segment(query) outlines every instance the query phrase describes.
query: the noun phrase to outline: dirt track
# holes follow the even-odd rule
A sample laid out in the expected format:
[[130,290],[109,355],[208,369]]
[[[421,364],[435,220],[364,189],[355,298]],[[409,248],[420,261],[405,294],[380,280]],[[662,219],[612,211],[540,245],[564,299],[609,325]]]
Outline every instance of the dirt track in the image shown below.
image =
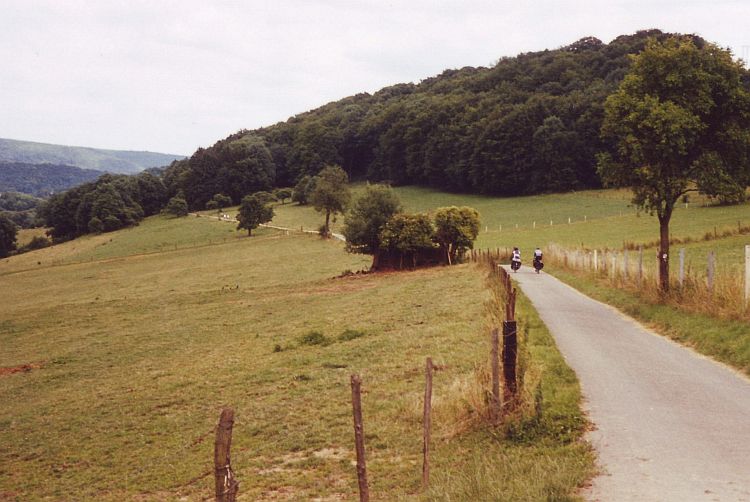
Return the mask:
[[583,494],[587,499],[602,501],[750,501],[750,380],[728,368],[651,332],[614,309],[591,299],[544,273],[538,275],[525,265],[519,272],[511,275],[530,299],[555,338],[561,351],[580,379],[585,400],[584,407],[595,427],[588,437],[597,451],[602,474],[593,480],[593,486]]

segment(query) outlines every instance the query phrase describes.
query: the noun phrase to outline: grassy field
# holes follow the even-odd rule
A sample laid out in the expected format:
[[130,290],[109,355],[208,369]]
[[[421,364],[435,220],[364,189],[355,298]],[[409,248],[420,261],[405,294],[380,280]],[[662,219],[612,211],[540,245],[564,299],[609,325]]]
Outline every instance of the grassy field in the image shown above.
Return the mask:
[[[621,249],[625,243],[643,244],[647,247],[644,254],[645,266],[656,268],[656,252],[655,243],[658,238],[658,222],[655,216],[637,212],[631,205],[629,192],[622,190],[601,190],[511,198],[502,198],[446,193],[420,187],[396,187],[395,190],[408,212],[428,212],[442,206],[467,205],[477,209],[481,216],[481,231],[475,244],[475,248],[487,248],[519,246],[527,255],[536,246],[545,247],[551,243],[570,248],[575,247]],[[707,201],[693,197],[697,200],[686,207],[682,204],[676,209],[670,226],[672,236],[681,239],[690,238],[695,242],[674,245],[672,255],[676,257],[680,247],[686,248],[686,262],[692,271],[704,274],[709,249],[717,253],[717,273],[736,273],[744,264],[744,244],[750,244],[750,234],[738,235],[706,241],[701,240],[708,234],[736,231],[739,224],[744,227],[750,225],[750,204],[722,207],[702,205]],[[302,207],[295,204],[276,205],[273,224],[291,228],[317,229],[324,218],[311,207]],[[344,219],[340,216],[334,226],[334,231],[340,231]],[[361,190],[361,185],[354,185],[355,194]]]
[[[565,500],[592,472],[591,452],[579,439],[585,425],[578,408],[579,388],[543,326],[523,301],[518,312],[527,319],[529,348],[542,369],[544,417],[504,441],[482,427],[467,428],[463,421],[472,409],[468,393],[477,394],[476,373],[488,360],[484,271],[469,265],[401,273],[337,277],[344,271],[366,268],[370,257],[346,254],[340,242],[262,229],[252,239],[234,230],[234,224],[205,218],[164,219],[156,216],[129,230],[81,239],[0,261],[0,280],[6,293],[0,308],[0,481],[0,500],[139,500],[207,500],[212,494],[213,431],[222,406],[232,406],[237,411],[231,461],[241,483],[240,500],[348,500],[355,499],[349,375],[360,372],[364,382],[364,411],[371,487],[375,500],[481,500],[484,493],[503,500]],[[420,490],[421,420],[424,357],[431,356],[439,366],[435,379],[433,489],[427,496]]]

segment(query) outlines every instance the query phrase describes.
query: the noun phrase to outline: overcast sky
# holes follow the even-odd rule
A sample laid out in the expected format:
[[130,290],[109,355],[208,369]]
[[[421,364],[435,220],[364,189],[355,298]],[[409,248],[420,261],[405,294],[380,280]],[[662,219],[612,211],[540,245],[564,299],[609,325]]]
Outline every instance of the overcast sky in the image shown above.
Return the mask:
[[146,150],[187,155],[240,129],[265,126],[358,92],[371,92],[398,82],[417,82],[449,68],[492,65],[499,57],[566,45],[587,35],[608,42],[619,35],[650,28],[697,34],[732,50],[737,57],[750,60],[750,1],[736,1],[512,1],[455,0],[437,1],[314,0],[228,1],[194,0],[166,1],[0,0],[0,137],[98,148]]

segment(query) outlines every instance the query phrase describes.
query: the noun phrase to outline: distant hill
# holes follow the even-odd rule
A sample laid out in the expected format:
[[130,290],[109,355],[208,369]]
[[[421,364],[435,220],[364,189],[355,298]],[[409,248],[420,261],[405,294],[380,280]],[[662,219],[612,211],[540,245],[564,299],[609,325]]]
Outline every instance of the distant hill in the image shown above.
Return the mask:
[[[238,204],[242,193],[294,185],[307,175],[316,175],[325,165],[338,164],[355,180],[385,181],[393,185],[422,185],[457,192],[514,196],[601,187],[601,180],[597,172],[597,153],[613,152],[614,146],[600,137],[606,98],[615,91],[628,71],[632,55],[641,52],[649,39],[664,40],[672,36],[688,37],[700,48],[708,43],[696,35],[667,34],[657,29],[619,36],[607,44],[593,37],[585,37],[563,47],[504,57],[491,67],[451,69],[417,83],[396,84],[373,93],[361,93],[335,101],[277,124],[254,130],[241,130],[167,168],[164,179],[173,180],[184,193],[191,208],[202,208],[215,193],[227,194]],[[750,70],[741,77],[750,90]]]
[[54,164],[34,164],[15,162],[7,162],[0,160],[0,192],[18,192],[33,195],[39,197],[45,197],[49,195],[96,179],[104,173],[103,171],[79,168],[74,166]]
[[172,161],[185,158],[185,156],[141,151],[130,151],[108,150],[84,147],[68,146],[41,143],[0,138],[0,161],[30,164],[48,164],[74,166],[84,169],[91,169],[115,173],[133,174],[148,168],[169,165]]

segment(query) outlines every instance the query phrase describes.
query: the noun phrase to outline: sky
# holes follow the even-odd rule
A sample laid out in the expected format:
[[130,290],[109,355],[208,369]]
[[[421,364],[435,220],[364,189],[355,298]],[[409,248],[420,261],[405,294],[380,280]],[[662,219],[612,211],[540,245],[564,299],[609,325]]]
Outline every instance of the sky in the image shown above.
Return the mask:
[[267,126],[335,100],[361,92],[373,92],[395,83],[418,82],[450,68],[493,65],[501,57],[564,46],[588,35],[607,42],[620,35],[655,27],[669,32],[695,33],[732,51],[736,57],[750,60],[750,1],[658,1],[434,0],[390,1],[360,0],[256,0],[234,1],[190,0],[0,0],[0,137],[68,145],[188,155],[238,130]]

